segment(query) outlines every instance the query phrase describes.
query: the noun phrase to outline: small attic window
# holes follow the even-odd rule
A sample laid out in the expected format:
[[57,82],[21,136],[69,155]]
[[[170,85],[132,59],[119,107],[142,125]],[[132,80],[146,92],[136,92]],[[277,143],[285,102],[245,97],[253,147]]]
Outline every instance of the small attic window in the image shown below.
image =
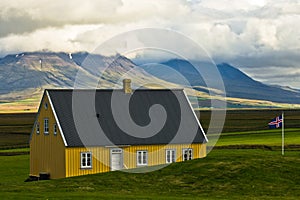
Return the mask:
[[57,135],[57,125],[55,124],[53,125],[54,135]]
[[36,125],[36,133],[39,134],[40,132],[40,127],[38,122]]
[[48,107],[48,105],[47,101],[44,105],[45,109],[49,108]]

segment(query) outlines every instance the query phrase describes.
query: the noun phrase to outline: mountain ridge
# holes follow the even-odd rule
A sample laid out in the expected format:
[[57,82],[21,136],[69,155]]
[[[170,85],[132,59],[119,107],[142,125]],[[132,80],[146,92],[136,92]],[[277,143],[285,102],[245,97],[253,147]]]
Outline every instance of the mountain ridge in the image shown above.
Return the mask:
[[[282,103],[300,104],[300,91],[296,89],[285,89],[288,87],[276,87],[271,85],[267,85],[255,80],[236,68],[227,63],[221,63],[216,65],[217,68],[223,80],[226,92],[226,97],[233,97],[251,99],[257,99],[275,102]],[[205,82],[203,78],[199,78],[199,74],[191,63],[187,61],[179,59],[172,59],[162,63],[161,64],[171,67],[182,75],[188,80],[192,87],[199,86],[206,86]],[[195,62],[198,66],[203,68],[209,64],[203,63],[199,63]],[[166,76],[162,75],[159,77],[166,80]],[[167,79],[168,81],[172,82],[176,82],[176,80]],[[146,68],[146,71],[150,72],[152,71]],[[212,79],[214,77],[208,77]]]
[[[8,55],[0,59],[0,105],[3,106],[8,103],[20,101],[36,108],[41,96],[43,89],[62,88],[74,88],[75,80],[80,88],[88,88],[95,85],[99,88],[122,88],[122,80],[124,77],[134,79],[132,82],[134,88],[138,88],[146,83],[157,83],[152,85],[147,85],[146,87],[156,88],[163,85],[167,88],[185,88],[189,96],[196,96],[201,107],[210,107],[210,99],[214,98],[222,100],[218,96],[218,91],[215,92],[216,96],[210,96],[208,92],[216,89],[207,87],[203,78],[197,74],[193,74],[193,70],[181,63],[177,59],[178,71],[182,74],[188,76],[192,84],[192,88],[188,88],[185,84],[167,79],[173,75],[169,74],[163,74],[161,69],[159,75],[151,73],[144,67],[138,66],[131,60],[118,54],[113,56],[106,56],[84,52],[69,53],[63,52],[48,52],[42,51],[40,52],[26,52]],[[277,104],[267,99],[251,98],[247,98],[238,95],[238,92],[225,91],[231,95],[227,99],[229,107],[269,107],[292,106],[283,101]],[[240,78],[241,71],[225,63],[218,64],[218,69],[223,73],[225,86],[226,88],[226,82],[234,83],[236,78]],[[242,79],[244,86],[242,84],[239,89],[243,88],[247,82],[251,83],[255,82],[257,86],[266,86],[244,74]],[[85,79],[81,80],[76,79],[79,71]],[[171,68],[173,67],[170,63],[161,63]],[[288,89],[292,92],[297,94],[298,90]],[[295,101],[291,103],[296,103],[300,105],[300,101]],[[284,89],[272,86],[278,90]],[[230,69],[225,72],[222,68]],[[234,84],[230,87],[235,88]],[[27,103],[32,100],[31,104]]]

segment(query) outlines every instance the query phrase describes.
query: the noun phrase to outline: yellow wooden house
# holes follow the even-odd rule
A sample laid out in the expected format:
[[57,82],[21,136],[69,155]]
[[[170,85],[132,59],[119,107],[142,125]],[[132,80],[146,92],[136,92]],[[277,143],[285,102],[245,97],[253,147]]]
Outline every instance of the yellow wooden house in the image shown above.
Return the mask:
[[30,177],[38,177],[47,173],[53,179],[126,169],[165,164],[205,157],[207,139],[201,126],[184,91],[180,89],[138,89],[133,91],[130,86],[130,80],[125,79],[123,89],[115,90],[83,90],[55,89],[45,90],[39,108],[30,140]]

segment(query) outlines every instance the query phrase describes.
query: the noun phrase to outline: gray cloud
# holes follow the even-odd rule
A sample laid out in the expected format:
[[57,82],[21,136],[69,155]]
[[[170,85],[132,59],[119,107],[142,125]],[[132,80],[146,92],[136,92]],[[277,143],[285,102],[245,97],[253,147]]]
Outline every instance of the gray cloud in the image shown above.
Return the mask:
[[18,10],[14,8],[11,8],[6,11],[7,13],[8,11],[9,15],[3,15],[3,12],[0,18],[0,28],[1,26],[0,33],[0,37],[4,37],[9,35],[10,34],[20,34],[29,33],[35,30],[52,26],[58,26],[59,24],[58,22],[50,21],[44,21],[40,19],[32,19],[32,17],[30,14],[23,11]]

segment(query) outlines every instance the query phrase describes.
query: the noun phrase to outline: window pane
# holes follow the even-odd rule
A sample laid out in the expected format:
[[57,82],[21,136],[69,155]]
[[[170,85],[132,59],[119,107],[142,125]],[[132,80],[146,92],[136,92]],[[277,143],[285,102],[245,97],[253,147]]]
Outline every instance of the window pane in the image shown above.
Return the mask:
[[142,152],[138,152],[138,164],[142,164],[142,160],[141,156]]
[[184,161],[188,160],[187,150],[184,150],[184,156],[183,154],[184,158]]
[[39,124],[37,124],[36,127],[36,132],[39,133],[40,131]]
[[171,151],[167,150],[167,163],[170,163],[170,152]]
[[81,153],[81,167],[85,168],[90,167],[92,167],[92,154],[90,153]]
[[91,166],[91,160],[89,156],[87,159],[87,166]]
[[48,125],[48,120],[46,117],[44,120],[44,132],[47,133],[48,133],[49,130]]
[[83,158],[82,161],[82,166],[86,166],[86,158]]
[[143,164],[146,164],[147,162],[147,157],[146,152],[143,152]]
[[175,150],[170,151],[172,152],[172,162],[175,162]]
[[147,155],[147,151],[137,151],[137,165],[147,165],[147,158],[148,160]]

